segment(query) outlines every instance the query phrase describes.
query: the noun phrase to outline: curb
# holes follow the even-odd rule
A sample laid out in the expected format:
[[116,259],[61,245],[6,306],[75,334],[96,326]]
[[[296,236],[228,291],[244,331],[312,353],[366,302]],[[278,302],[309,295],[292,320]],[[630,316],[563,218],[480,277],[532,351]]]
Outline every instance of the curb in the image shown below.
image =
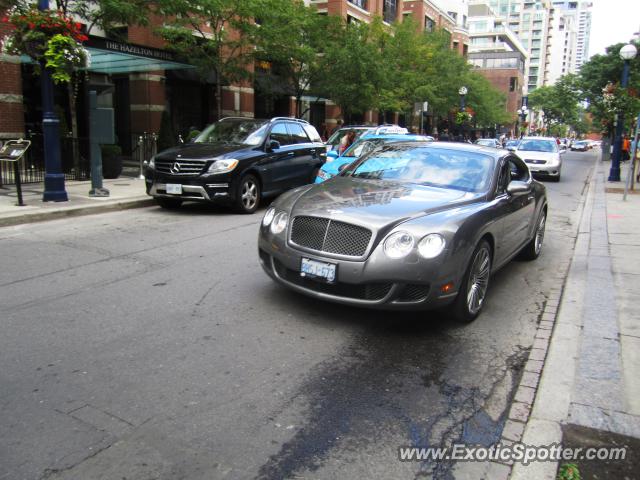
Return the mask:
[[[571,254],[571,258],[559,264],[555,273],[550,279],[556,286],[551,288],[538,322],[538,326],[535,334],[533,343],[504,426],[499,444],[509,446],[521,442],[529,422],[534,403],[537,397],[538,389],[553,333],[573,259]],[[507,480],[512,478],[514,461],[504,462],[494,460],[489,463],[490,480]],[[597,159],[586,182],[587,188],[580,203],[578,217],[578,227],[576,233],[576,242],[586,207],[594,176],[601,160]]]
[[122,210],[147,207],[155,205],[155,201],[151,198],[137,198],[139,199],[117,201],[108,203],[75,207],[64,207],[60,209],[48,211],[40,211],[4,217],[0,219],[0,227],[12,226],[30,223],[42,222],[52,220],[75,217]]

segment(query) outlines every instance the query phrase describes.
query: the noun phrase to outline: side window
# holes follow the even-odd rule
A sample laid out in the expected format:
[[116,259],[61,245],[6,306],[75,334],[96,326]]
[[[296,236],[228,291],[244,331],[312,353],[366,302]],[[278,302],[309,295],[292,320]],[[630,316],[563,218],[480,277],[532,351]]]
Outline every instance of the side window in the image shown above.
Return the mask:
[[310,141],[301,125],[296,123],[287,123],[287,127],[289,131],[293,138],[293,142],[298,144],[303,143],[310,143]]
[[270,135],[270,140],[275,140],[279,142],[281,146],[290,145],[295,143],[289,134],[284,123],[276,123],[272,128]]
[[510,165],[510,161],[505,161],[501,168],[499,177],[498,182],[496,194],[500,195],[505,193],[511,178]]
[[322,139],[318,132],[317,131],[312,125],[306,124],[307,125],[303,125],[303,127],[308,136],[311,140],[312,142],[321,143],[322,143]]

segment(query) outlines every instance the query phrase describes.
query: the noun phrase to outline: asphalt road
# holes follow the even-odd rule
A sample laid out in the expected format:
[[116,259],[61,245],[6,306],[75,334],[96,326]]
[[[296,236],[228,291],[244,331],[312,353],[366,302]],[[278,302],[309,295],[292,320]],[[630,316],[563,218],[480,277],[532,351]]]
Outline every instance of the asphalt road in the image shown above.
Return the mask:
[[173,212],[150,208],[0,229],[0,328],[0,479],[135,479],[424,478],[479,478],[480,464],[406,463],[398,461],[398,446],[441,445],[450,440],[486,444],[498,439],[550,285],[546,279],[559,260],[571,256],[582,193],[596,153],[567,153],[561,183],[548,183],[550,212],[543,254],[536,262],[514,261],[493,277],[484,313],[475,323],[463,327],[440,313],[383,313],[327,304],[281,289],[262,272],[257,262],[257,225],[264,211],[248,217],[194,204]]

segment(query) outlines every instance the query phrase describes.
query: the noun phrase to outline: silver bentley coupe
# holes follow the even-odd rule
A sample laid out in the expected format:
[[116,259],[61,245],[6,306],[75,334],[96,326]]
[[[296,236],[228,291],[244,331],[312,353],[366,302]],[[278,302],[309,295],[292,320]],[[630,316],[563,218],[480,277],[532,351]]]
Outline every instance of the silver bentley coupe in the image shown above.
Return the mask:
[[459,143],[391,143],[361,157],[327,182],[299,187],[278,197],[265,213],[259,231],[259,259],[264,271],[277,282],[295,291],[321,299],[351,305],[384,309],[429,309],[447,307],[458,320],[468,322],[478,317],[484,304],[491,275],[517,255],[532,260],[539,256],[543,242],[548,208],[545,187],[533,179],[527,165],[511,151]]

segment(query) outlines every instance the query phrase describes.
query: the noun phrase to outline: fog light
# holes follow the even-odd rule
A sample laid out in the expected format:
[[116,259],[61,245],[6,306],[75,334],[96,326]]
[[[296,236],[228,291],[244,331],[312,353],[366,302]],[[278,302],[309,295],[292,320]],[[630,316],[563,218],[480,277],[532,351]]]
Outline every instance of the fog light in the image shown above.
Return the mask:
[[454,288],[454,284],[453,282],[449,282],[449,283],[442,285],[440,288],[441,293],[445,294],[450,293],[453,289]]

